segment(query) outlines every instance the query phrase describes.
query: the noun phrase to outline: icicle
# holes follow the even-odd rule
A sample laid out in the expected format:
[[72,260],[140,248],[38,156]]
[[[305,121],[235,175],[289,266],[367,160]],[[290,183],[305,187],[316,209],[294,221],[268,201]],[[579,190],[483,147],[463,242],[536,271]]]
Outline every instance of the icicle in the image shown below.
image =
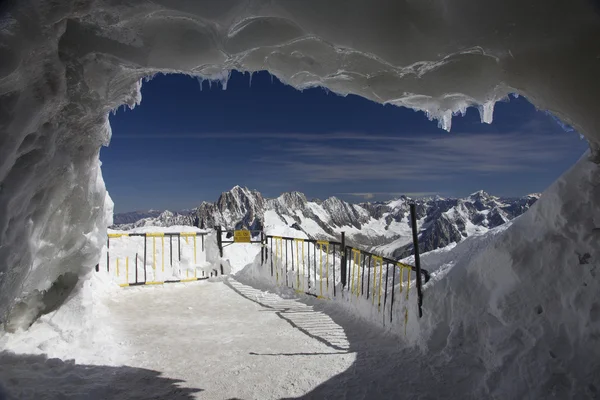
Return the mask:
[[203,84],[204,80],[203,78],[198,76],[199,77],[196,77],[197,80],[199,84],[200,90],[201,92],[203,89]]
[[495,102],[497,101],[493,100],[491,100],[478,107],[480,114],[481,122],[484,123],[491,124],[493,121],[493,117]]
[[448,110],[448,111],[441,116],[441,118],[438,118],[438,127],[447,131],[448,132],[450,132],[451,128],[452,120],[452,112]]
[[220,81],[222,86],[222,90],[226,90],[227,89],[227,85],[231,75],[231,71],[227,71],[227,73],[225,74],[221,74]]
[[249,87],[251,87],[253,72],[254,71],[250,71],[249,74]]

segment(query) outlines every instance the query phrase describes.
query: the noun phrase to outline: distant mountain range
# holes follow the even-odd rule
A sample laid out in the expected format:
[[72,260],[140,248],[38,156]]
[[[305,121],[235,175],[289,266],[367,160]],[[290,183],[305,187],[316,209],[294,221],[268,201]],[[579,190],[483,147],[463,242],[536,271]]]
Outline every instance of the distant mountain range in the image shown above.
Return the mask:
[[179,212],[163,211],[131,212],[114,215],[114,228],[124,230],[147,226],[193,225],[202,228],[211,228],[218,224],[225,229],[264,229],[268,234],[295,236],[301,231],[310,238],[320,239],[339,240],[341,231],[346,232],[347,242],[398,260],[413,253],[409,209],[410,201],[416,204],[419,232],[419,246],[421,252],[437,249],[459,241],[469,236],[483,233],[521,215],[539,198],[539,194],[533,194],[519,198],[501,198],[490,195],[483,191],[476,192],[465,198],[443,198],[438,196],[413,200],[405,196],[391,201],[353,204],[331,197],[323,201],[317,200],[308,201],[305,195],[299,192],[285,193],[274,199],[266,199],[257,191],[236,186],[229,191],[222,193],[217,202],[213,203],[204,202],[195,209]]

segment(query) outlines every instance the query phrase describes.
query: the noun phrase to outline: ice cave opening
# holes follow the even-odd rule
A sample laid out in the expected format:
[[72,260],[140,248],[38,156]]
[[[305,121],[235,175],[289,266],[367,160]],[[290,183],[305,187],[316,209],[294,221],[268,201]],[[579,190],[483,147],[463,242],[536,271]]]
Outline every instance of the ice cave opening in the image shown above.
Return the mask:
[[[587,253],[594,261],[599,253],[593,244],[599,216],[595,186],[600,150],[600,115],[596,110],[600,85],[600,14],[595,1],[524,0],[467,2],[369,1],[354,0],[265,2],[240,0],[220,1],[131,1],[126,3],[102,1],[60,2],[42,0],[4,4],[0,23],[0,320],[6,322],[18,303],[32,314],[47,306],[39,303],[39,293],[49,289],[61,276],[79,286],[89,274],[97,262],[112,215],[112,203],[104,185],[98,156],[100,148],[111,140],[108,112],[123,104],[133,107],[140,102],[141,78],[160,72],[177,72],[225,82],[230,71],[267,71],[297,89],[319,85],[341,95],[352,93],[377,102],[423,110],[449,131],[453,116],[471,106],[479,108],[482,122],[491,123],[494,104],[511,92],[523,95],[539,108],[551,112],[587,138],[591,153],[559,181],[550,192],[556,199],[522,222],[541,225],[547,234],[537,241],[525,235],[505,239],[477,262],[504,257],[506,269],[471,273],[486,283],[495,303],[483,311],[488,332],[504,332],[514,314],[502,314],[512,293],[528,277],[528,288],[551,303],[551,287],[567,291],[563,301],[560,323],[536,330],[540,326],[489,339],[482,348],[498,352],[510,341],[538,341],[542,332],[570,344],[564,368],[575,366],[575,381],[592,376],[598,365],[591,358],[577,364],[586,353],[596,354],[598,314],[594,295],[581,293],[581,282],[573,275],[561,283],[561,269],[569,268],[573,249]],[[457,309],[440,308],[439,323],[431,322],[432,336],[457,338],[462,328],[468,336],[471,325],[456,315]],[[555,238],[554,262],[539,264],[545,248]],[[520,366],[531,362],[536,352],[521,353]],[[536,281],[534,272],[548,278]],[[450,292],[457,288],[446,282]],[[482,350],[482,359],[490,355]]]

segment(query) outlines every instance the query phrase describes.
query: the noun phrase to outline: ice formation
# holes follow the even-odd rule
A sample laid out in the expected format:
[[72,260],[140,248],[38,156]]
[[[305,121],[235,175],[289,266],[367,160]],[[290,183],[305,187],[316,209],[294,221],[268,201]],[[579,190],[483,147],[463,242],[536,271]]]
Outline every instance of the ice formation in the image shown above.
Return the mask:
[[452,116],[473,105],[480,108],[483,122],[491,122],[494,102],[512,92],[527,96],[538,108],[549,110],[588,138],[595,160],[600,142],[600,116],[595,108],[599,91],[600,16],[590,0],[453,1],[398,1],[370,0],[294,1],[207,0],[153,1],[132,0],[126,3],[102,1],[33,1],[4,4],[0,23],[0,319],[5,321],[16,303],[38,296],[63,274],[85,275],[97,262],[113,207],[100,174],[99,148],[109,143],[111,134],[107,113],[123,104],[133,107],[140,102],[141,79],[159,72],[179,72],[219,81],[225,86],[229,71],[267,71],[298,89],[319,85],[341,95],[356,94],[375,101],[420,109],[450,130]]

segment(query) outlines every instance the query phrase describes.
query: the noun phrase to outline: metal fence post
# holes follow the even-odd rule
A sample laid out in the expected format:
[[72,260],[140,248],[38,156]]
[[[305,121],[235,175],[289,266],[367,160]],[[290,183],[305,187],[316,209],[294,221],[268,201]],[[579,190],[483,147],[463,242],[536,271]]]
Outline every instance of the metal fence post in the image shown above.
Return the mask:
[[413,238],[414,253],[416,273],[416,282],[418,298],[419,317],[422,317],[422,301],[423,303],[422,286],[421,271],[419,250],[418,243],[418,237],[416,212],[416,208],[415,203],[411,203],[410,206],[411,218],[411,222]]
[[146,265],[147,244],[147,237],[145,233],[144,234],[144,255],[143,260],[144,266],[143,264],[144,272],[144,283],[147,282]]
[[139,282],[138,281],[138,253],[136,253],[135,262],[135,283]]
[[[219,250],[219,254],[221,258],[223,257],[223,253],[222,236],[222,231],[221,226],[215,226],[215,228],[217,232],[217,243]],[[224,273],[223,265],[221,263],[220,266],[221,275],[225,274]]]
[[260,237],[262,238],[260,239],[261,243],[261,266],[263,266],[265,261],[265,249],[263,236],[263,232],[262,231]]
[[340,268],[341,276],[341,281],[343,288],[346,286],[347,281],[346,260],[346,251],[345,236],[345,232],[341,232],[341,264]]
[[[270,257],[271,263],[271,276],[275,275],[274,274],[273,256],[273,237],[267,238],[269,240],[270,238],[270,243],[271,259]],[[277,242],[276,244],[276,252],[277,250]]]
[[221,226],[215,226],[215,229],[217,233],[217,243],[219,250],[220,257],[223,257],[222,235],[222,233]]

